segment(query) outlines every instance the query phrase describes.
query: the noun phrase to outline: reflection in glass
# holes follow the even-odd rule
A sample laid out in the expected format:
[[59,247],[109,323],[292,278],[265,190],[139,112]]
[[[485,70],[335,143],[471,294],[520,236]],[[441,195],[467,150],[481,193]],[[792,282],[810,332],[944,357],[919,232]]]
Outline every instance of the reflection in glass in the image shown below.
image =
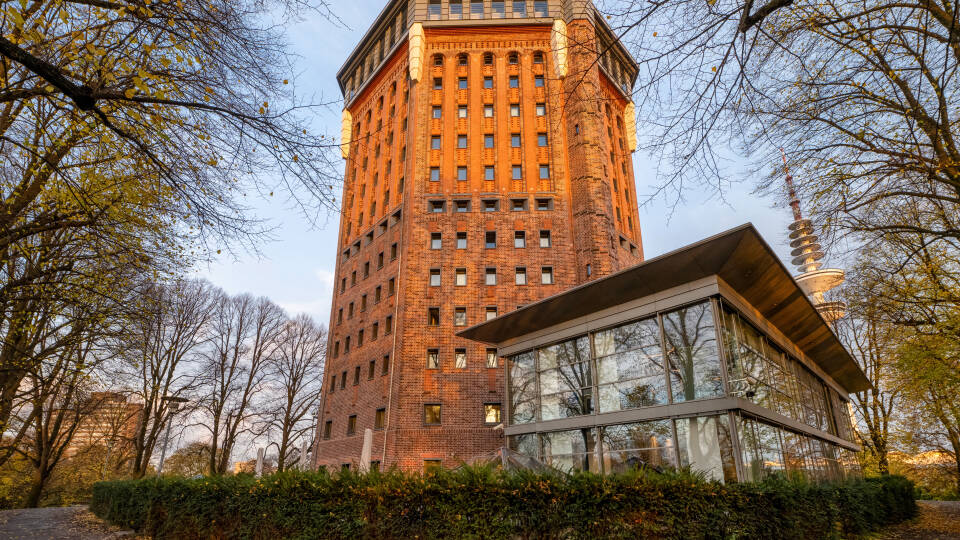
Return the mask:
[[598,369],[599,412],[607,412],[667,403],[666,379],[660,343],[659,328],[655,319],[651,318],[595,333],[594,346]]
[[705,473],[709,478],[727,482],[735,482],[737,478],[735,460],[731,437],[726,415],[677,419],[676,426],[679,466],[689,467],[693,470]]
[[604,471],[609,472],[620,472],[645,465],[655,467],[676,466],[676,457],[670,419],[609,426],[604,427],[602,435]]
[[711,303],[708,301],[679,309],[663,315],[664,335],[668,361],[673,401],[678,402],[723,395],[723,389]]
[[541,434],[543,450],[543,459],[546,464],[562,470],[570,471],[577,470],[588,470],[592,472],[600,472],[599,463],[595,452],[596,444],[596,432],[594,428],[583,429]]
[[529,423],[535,421],[536,401],[536,374],[534,362],[534,353],[530,351],[513,356],[508,359],[509,364],[508,373],[509,381],[510,415],[510,424],[516,424]]
[[592,374],[589,359],[589,341],[585,336],[543,348],[538,350],[539,368],[539,381],[541,401],[539,418],[543,421],[589,414],[593,411]]
[[537,434],[533,433],[528,434],[509,436],[509,448],[514,451],[533,458],[539,458],[540,454],[539,447],[539,440]]

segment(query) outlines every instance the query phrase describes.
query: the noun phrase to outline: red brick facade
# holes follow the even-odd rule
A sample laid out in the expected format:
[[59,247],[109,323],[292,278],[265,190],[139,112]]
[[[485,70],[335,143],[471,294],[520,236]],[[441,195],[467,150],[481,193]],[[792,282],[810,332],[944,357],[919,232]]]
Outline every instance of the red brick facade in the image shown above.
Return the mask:
[[[372,461],[416,470],[432,459],[451,466],[492,451],[505,444],[496,422],[485,422],[485,405],[506,404],[503,361],[488,366],[487,349],[453,334],[485,319],[490,308],[500,314],[643,260],[632,169],[622,114],[628,100],[598,67],[591,23],[581,20],[570,23],[570,71],[565,79],[556,78],[549,24],[426,27],[422,80],[409,80],[407,46],[402,44],[348,104],[353,123],[346,173],[326,375],[327,391],[319,418],[315,463],[332,468],[359,461],[365,427],[374,429]],[[426,424],[424,406],[441,405],[439,425]],[[428,365],[428,352],[436,352],[439,366]],[[495,284],[487,284],[489,270],[495,271]],[[465,353],[465,361],[458,365],[459,352]]]

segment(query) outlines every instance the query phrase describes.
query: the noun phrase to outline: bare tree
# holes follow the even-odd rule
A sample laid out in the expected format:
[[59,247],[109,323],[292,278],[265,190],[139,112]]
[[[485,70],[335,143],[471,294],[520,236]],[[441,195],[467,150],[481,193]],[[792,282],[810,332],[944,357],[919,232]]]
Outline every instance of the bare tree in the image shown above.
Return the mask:
[[277,471],[283,471],[296,450],[296,445],[313,427],[312,414],[319,405],[322,390],[327,336],[326,329],[304,313],[286,323],[278,339],[278,345],[271,357],[272,392],[277,402],[270,419],[270,436],[278,438]]
[[127,324],[128,332],[123,335],[121,345],[128,376],[136,394],[144,404],[133,439],[133,455],[132,473],[141,478],[146,472],[155,449],[173,412],[168,397],[181,398],[189,395],[196,388],[196,375],[189,364],[196,361],[199,347],[208,339],[208,327],[212,310],[213,287],[205,281],[180,279],[166,284],[144,283],[133,300],[135,308]]
[[[799,188],[817,219],[830,231],[911,231],[914,225],[896,217],[896,209],[904,205],[941,206],[956,215],[960,197],[960,151],[956,139],[960,93],[960,28],[957,4],[949,0],[878,2],[863,0],[671,0],[663,2],[608,0],[600,6],[639,62],[640,80],[634,99],[643,123],[646,148],[661,154],[665,180],[659,187],[679,198],[690,188],[707,188],[721,193],[725,184],[725,164],[732,147],[747,155],[754,167],[773,173],[760,187],[768,188],[782,176],[775,168],[779,147],[784,147],[797,174]],[[937,227],[928,233],[956,238],[960,229]]]
[[254,399],[263,388],[269,354],[273,348],[286,320],[286,314],[266,297],[255,298],[247,294],[233,297],[220,294],[215,303],[210,326],[210,344],[204,356],[199,383],[199,409],[204,414],[200,425],[210,433],[208,457],[210,474],[223,474],[227,472],[233,450],[239,436],[251,430],[256,425],[255,417],[261,413],[262,398],[258,404]]

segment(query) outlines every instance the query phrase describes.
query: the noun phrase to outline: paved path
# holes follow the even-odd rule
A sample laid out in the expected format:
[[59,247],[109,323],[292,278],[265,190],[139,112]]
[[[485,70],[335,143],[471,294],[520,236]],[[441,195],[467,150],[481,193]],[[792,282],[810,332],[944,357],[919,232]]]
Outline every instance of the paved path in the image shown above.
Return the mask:
[[54,507],[0,511],[0,540],[102,540],[126,537],[128,533],[118,528],[112,527],[99,520],[83,506],[72,506],[70,507]]
[[918,518],[910,522],[883,529],[877,538],[885,540],[953,540],[960,539],[960,501],[918,501],[920,512]]

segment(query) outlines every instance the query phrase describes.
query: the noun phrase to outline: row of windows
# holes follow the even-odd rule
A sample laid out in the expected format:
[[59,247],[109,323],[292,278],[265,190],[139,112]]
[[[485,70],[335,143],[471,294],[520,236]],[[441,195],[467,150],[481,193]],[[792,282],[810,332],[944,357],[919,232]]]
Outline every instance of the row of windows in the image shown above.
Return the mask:
[[[520,55],[517,51],[512,51],[507,54],[508,64],[517,66],[520,62]],[[436,67],[440,67],[444,65],[444,55],[437,53],[432,56],[432,65]],[[543,64],[545,57],[543,51],[535,51],[532,56],[534,64]],[[469,57],[466,53],[459,53],[457,56],[457,66],[467,66]],[[490,52],[483,53],[483,65],[493,65],[494,61],[494,54]]]
[[[398,225],[401,221],[402,215],[402,211],[399,209],[389,217],[383,220],[374,228],[355,241],[343,251],[343,262],[359,252],[362,246],[370,245],[373,241],[376,233],[376,237],[380,237],[387,232],[388,228]],[[396,259],[398,252],[398,243],[392,243],[390,250],[390,261]],[[346,235],[349,236],[349,222]],[[382,261],[383,251],[378,259]]]
[[[443,234],[439,232],[430,233],[430,241],[429,246],[431,250],[438,250],[443,249]],[[484,247],[488,249],[492,249],[497,247],[497,231],[484,231]],[[552,241],[551,230],[539,230],[539,247],[544,248],[548,248],[552,246]],[[526,231],[514,231],[514,248],[523,248],[527,247],[527,240]],[[456,249],[467,249],[468,245],[468,232],[461,231],[456,233]],[[491,268],[494,274],[496,273],[495,268]]]
[[[384,355],[380,367],[380,375],[384,376],[389,373],[390,363],[390,355]],[[370,360],[368,364],[367,375],[368,380],[374,379],[377,369],[377,364],[376,360]],[[357,365],[354,369],[353,376],[353,385],[359,385],[361,380],[361,366]],[[336,373],[331,376],[329,387],[329,393],[333,393],[337,390],[338,379]],[[346,388],[348,376],[348,373],[345,369],[341,374],[339,380],[339,388],[342,390]]]
[[[496,181],[496,168],[492,165],[485,165],[483,171],[483,181]],[[551,178],[550,167],[548,164],[538,164],[538,180],[548,180]],[[511,165],[511,181],[523,180],[523,166],[518,164]],[[459,182],[464,182],[468,180],[468,168],[465,166],[456,166],[456,180]],[[431,167],[429,170],[429,181],[438,183],[441,179],[441,172],[440,167]],[[468,203],[463,206],[461,211],[469,211]],[[434,211],[433,206],[428,209]]]
[[[554,283],[555,276],[553,266],[541,266],[541,284],[549,285]],[[516,285],[526,285],[528,282],[528,272],[526,267],[522,266],[518,266],[514,268],[515,282]],[[440,268],[431,268],[429,271],[429,285],[432,287],[440,287],[442,283],[442,274]],[[454,271],[454,286],[466,286],[468,281],[466,268],[456,268]],[[484,273],[484,285],[496,285],[497,277],[496,267],[486,267]]]
[[[428,426],[442,425],[442,404],[436,403],[428,403],[423,405],[423,425]],[[482,411],[483,424],[494,425],[501,423],[501,403],[484,403]],[[373,428],[375,430],[381,430],[385,428],[386,408],[379,408],[375,410]],[[346,436],[355,435],[357,431],[358,415],[348,415],[346,427]],[[333,431],[333,420],[328,420],[324,423],[323,437],[326,441],[331,438]]]
[[[482,106],[483,118],[494,118],[495,106],[491,103],[487,103]],[[509,110],[509,117],[520,117],[521,107],[520,103],[510,103]],[[468,105],[457,105],[457,118],[462,119],[467,119],[469,110]],[[434,105],[431,110],[431,119],[442,119],[443,113],[441,105]],[[546,115],[546,105],[542,102],[535,103],[535,116],[542,117]],[[545,138],[546,134],[542,134]],[[542,146],[546,146],[545,142]]]
[[[468,148],[468,135],[459,133],[456,137],[456,146],[459,150]],[[432,135],[430,143],[431,150],[438,151],[442,149],[442,135]],[[521,148],[521,133],[510,133],[510,144],[511,148]],[[485,149],[493,149],[495,146],[495,138],[493,134],[484,134],[483,136]],[[548,147],[548,137],[546,132],[541,132],[537,134],[537,147]]]
[[[494,88],[494,76],[488,75],[482,77],[482,89],[489,90]],[[508,88],[520,88],[520,79],[519,75],[508,75]],[[457,77],[457,90],[467,90],[469,87],[469,81],[467,77]],[[534,87],[542,89],[545,85],[545,78],[543,74],[534,75]],[[432,83],[432,90],[443,90],[443,77],[434,77]]]
[[[383,331],[384,336],[392,334],[393,330],[393,319],[392,315],[387,315],[384,320]],[[370,342],[378,339],[380,332],[380,322],[375,322],[371,325],[370,332]],[[356,348],[362,347],[365,341],[366,333],[366,329],[359,329],[357,335]],[[344,354],[350,353],[351,347],[351,336],[344,337],[344,345],[343,350]],[[333,357],[336,358],[340,355],[340,344],[342,343],[338,340],[334,342]],[[342,307],[338,314],[338,325],[342,323]],[[350,309],[353,310],[353,303],[350,303]],[[348,319],[352,316],[352,312],[348,315]]]
[[[494,198],[485,198],[480,200],[480,209],[484,212],[496,212],[501,210],[501,200]],[[469,213],[473,207],[471,199],[453,199],[452,206],[454,213]],[[427,202],[427,212],[432,213],[445,213],[448,201],[430,198]],[[509,201],[509,211],[527,211],[529,207],[529,200],[525,198],[514,198]],[[534,207],[539,211],[546,211],[553,210],[554,206],[552,198],[536,198]],[[458,180],[466,180],[466,167],[458,167]],[[493,180],[493,167],[486,167],[485,180]],[[541,165],[541,177],[545,169],[549,178],[549,170],[546,165]],[[514,176],[519,177],[519,166],[514,166]],[[463,170],[462,179],[460,172],[461,168]]]
[[[506,2],[502,0],[489,0],[487,4],[482,0],[448,0],[444,11],[444,4],[442,0],[429,0],[427,8],[428,20],[443,20],[482,19],[486,18],[495,19],[507,18],[509,12],[510,18],[526,18],[531,16],[540,18],[549,17],[549,7],[547,0],[534,0],[530,3],[525,0],[512,0],[508,11]],[[532,12],[528,12],[528,7],[532,7]]]

